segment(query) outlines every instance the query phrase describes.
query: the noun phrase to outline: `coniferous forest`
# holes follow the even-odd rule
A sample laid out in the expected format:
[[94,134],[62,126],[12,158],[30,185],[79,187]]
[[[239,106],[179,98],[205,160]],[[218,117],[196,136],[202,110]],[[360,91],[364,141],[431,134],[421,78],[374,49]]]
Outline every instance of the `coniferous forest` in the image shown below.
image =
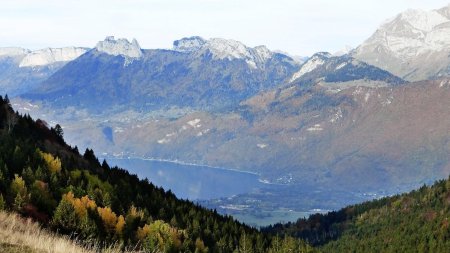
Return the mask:
[[302,241],[291,237],[281,237],[269,235],[235,221],[232,217],[219,215],[215,210],[207,210],[189,201],[177,199],[171,192],[155,186],[146,179],[142,180],[122,169],[109,166],[105,161],[101,163],[96,157],[93,150],[87,149],[81,155],[78,149],[65,143],[62,128],[58,125],[50,129],[45,121],[38,120],[34,121],[29,115],[20,115],[13,111],[7,96],[0,98],[0,209],[18,213],[25,217],[30,217],[50,229],[69,236],[87,244],[93,243],[107,246],[118,243],[123,249],[141,250],[145,252],[313,252],[312,248]]
[[266,227],[263,231],[279,235],[286,235],[302,238],[324,252],[449,252],[450,246],[450,230],[449,226],[450,212],[450,178],[438,181],[430,187],[425,185],[420,188],[409,193],[384,198],[346,207],[338,211],[334,211],[326,214],[317,214],[306,218],[300,219],[296,222],[284,224],[278,224]]

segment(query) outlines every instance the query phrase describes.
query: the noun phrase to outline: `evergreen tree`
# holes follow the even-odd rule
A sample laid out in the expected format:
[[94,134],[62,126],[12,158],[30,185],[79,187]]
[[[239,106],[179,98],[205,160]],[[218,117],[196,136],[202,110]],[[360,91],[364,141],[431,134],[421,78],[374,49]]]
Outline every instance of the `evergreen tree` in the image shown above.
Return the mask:
[[55,127],[55,129],[54,129],[57,136],[61,138],[62,139],[64,135],[64,133],[62,127],[58,124],[56,124]]

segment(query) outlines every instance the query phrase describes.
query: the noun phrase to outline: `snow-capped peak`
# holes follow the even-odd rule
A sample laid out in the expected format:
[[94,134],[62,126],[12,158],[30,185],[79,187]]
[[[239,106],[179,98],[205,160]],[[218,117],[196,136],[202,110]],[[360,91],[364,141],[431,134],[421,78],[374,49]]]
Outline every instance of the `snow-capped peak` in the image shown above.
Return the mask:
[[203,49],[208,51],[212,54],[214,59],[229,59],[227,60],[240,59],[245,60],[250,67],[255,69],[264,65],[267,60],[271,58],[273,54],[267,47],[263,46],[258,46],[254,48],[247,47],[242,43],[238,41],[234,40],[218,38],[213,38],[208,40]]
[[442,15],[448,18],[449,20],[450,18],[450,4],[446,5],[448,6],[442,8],[438,10],[437,11]]
[[[446,65],[449,61],[447,56],[450,51],[450,4],[442,9],[425,11],[409,9],[382,24],[373,35],[352,52],[352,56],[362,61],[386,70],[396,75],[411,81],[423,80],[431,77],[438,72],[447,70]],[[424,64],[424,59],[427,59],[428,64]]]
[[16,47],[3,47],[5,48],[0,48],[0,56],[18,56],[25,55],[31,52],[30,51],[30,50],[22,48]]
[[398,15],[397,19],[399,19],[408,23],[413,27],[419,30],[426,31],[430,31],[437,26],[448,21],[448,18],[440,14],[437,10],[429,11],[410,9]]
[[273,56],[273,52],[272,52],[264,46],[258,46],[254,48],[251,48],[238,41],[229,39],[217,38],[213,38],[206,40],[197,36],[186,38],[178,40],[173,43],[173,50],[183,52],[195,53],[200,55],[211,54],[213,59],[220,60],[228,59],[229,60],[240,59],[245,60],[250,67],[255,68],[263,67],[266,61]]
[[255,56],[257,56],[258,57],[260,61],[264,62],[271,58],[273,55],[273,54],[266,46],[262,45],[258,46],[253,48],[255,52]]
[[75,59],[86,52],[87,50],[86,48],[68,47],[63,48],[47,48],[30,52],[23,58],[18,67],[26,67],[43,66],[51,64],[58,62],[65,62],[70,61]]
[[247,48],[243,43],[233,40],[229,40],[220,38],[213,38],[208,40],[205,46],[213,55],[217,59],[242,59],[251,58],[251,54]]
[[179,40],[174,41],[173,44],[173,49],[174,51],[187,52],[191,52],[199,50],[206,42],[207,41],[198,36],[192,36],[194,37],[183,38]]
[[142,51],[137,41],[134,38],[131,43],[126,39],[123,38],[115,39],[114,36],[107,36],[104,41],[97,42],[96,49],[100,52],[116,56],[121,55],[125,57],[134,58],[140,58],[142,55]]
[[292,82],[296,80],[305,74],[310,72],[317,68],[319,66],[323,65],[327,59],[328,59],[333,56],[330,53],[326,52],[320,52],[315,54],[304,63],[296,73],[294,73],[290,80],[290,82]]

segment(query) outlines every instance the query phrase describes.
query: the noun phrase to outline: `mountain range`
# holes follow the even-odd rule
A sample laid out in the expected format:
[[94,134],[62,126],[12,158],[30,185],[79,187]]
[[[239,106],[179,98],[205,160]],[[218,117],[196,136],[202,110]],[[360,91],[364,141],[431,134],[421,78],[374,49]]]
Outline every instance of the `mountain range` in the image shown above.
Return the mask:
[[6,91],[12,96],[18,95],[38,87],[39,83],[45,80],[62,67],[68,62],[78,57],[86,52],[86,48],[67,47],[65,48],[49,48],[33,51],[21,48],[9,47],[11,48],[0,48],[0,88],[5,91]]
[[450,99],[449,58],[450,38],[448,34],[450,5],[442,9],[429,11],[409,10],[382,24],[378,30],[362,44],[347,53],[335,55],[325,52],[318,52],[301,63],[284,53],[272,51],[263,46],[249,47],[237,41],[217,38],[205,39],[197,36],[175,40],[171,49],[142,49],[137,41],[108,37],[91,49],[48,49],[41,52],[45,57],[27,57],[34,52],[21,49],[1,49],[0,64],[0,87],[14,96],[13,105],[21,111],[44,119],[52,124],[61,123],[68,141],[82,147],[92,147],[106,157],[132,157],[165,159],[256,172],[265,183],[290,185],[313,184],[318,187],[364,193],[380,191],[389,194],[410,189],[446,176],[450,171],[450,133]]
[[57,107],[75,106],[98,112],[124,105],[128,108],[134,108],[145,111],[155,110],[170,107],[189,107],[195,109],[220,110],[232,106],[262,90],[273,88],[280,84],[298,68],[298,63],[286,55],[271,52],[264,46],[250,48],[236,41],[220,39],[212,39],[207,41],[199,37],[186,38],[174,42],[174,48],[170,50],[142,50],[136,41],[130,42],[122,39],[116,40],[112,37],[108,37],[105,41],[99,42],[96,47],[80,57],[66,65],[46,80],[41,83],[39,88],[27,93],[22,97],[43,100]]
[[439,78],[449,76],[450,70],[450,5],[440,9],[428,11],[411,9],[397,15],[397,16],[381,25],[373,35],[365,41],[350,54],[360,60],[388,71],[408,81],[414,81]]

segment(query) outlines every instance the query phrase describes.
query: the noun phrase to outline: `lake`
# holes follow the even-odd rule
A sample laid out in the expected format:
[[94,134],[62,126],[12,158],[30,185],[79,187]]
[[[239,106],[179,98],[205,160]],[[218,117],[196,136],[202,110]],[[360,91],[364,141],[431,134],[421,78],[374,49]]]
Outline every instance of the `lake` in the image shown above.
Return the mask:
[[263,187],[267,187],[267,184],[260,182],[257,174],[245,172],[203,166],[183,164],[168,161],[164,161],[137,159],[125,159],[109,158],[107,160],[110,165],[116,165],[129,171],[130,173],[135,174],[142,179],[147,178],[154,184],[162,187],[167,190],[170,189],[177,197],[192,200],[205,200],[231,196],[244,193],[251,193]]

